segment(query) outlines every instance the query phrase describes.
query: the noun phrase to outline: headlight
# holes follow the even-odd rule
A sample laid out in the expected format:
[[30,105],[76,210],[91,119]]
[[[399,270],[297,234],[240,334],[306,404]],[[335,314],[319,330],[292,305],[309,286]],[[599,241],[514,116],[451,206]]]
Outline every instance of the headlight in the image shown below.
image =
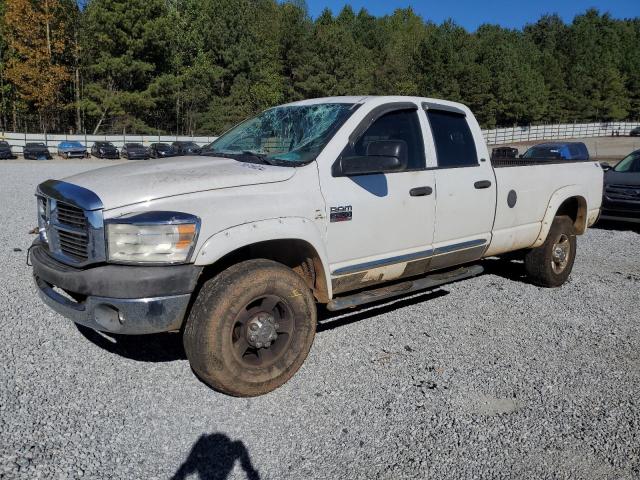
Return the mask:
[[184,263],[188,261],[196,242],[200,222],[197,216],[177,212],[150,212],[141,214],[121,217],[107,222],[106,226],[108,261],[123,263]]

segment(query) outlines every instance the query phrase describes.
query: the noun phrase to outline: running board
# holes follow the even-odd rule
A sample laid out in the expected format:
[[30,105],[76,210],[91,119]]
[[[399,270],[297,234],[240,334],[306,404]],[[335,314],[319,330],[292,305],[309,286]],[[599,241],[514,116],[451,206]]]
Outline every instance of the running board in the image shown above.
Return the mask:
[[364,291],[356,294],[343,297],[339,297],[332,300],[325,307],[331,311],[337,311],[355,307],[366,304],[396,297],[465,279],[481,274],[485,269],[479,265],[473,265],[466,267],[462,267],[452,271],[432,274],[422,278],[376,289]]

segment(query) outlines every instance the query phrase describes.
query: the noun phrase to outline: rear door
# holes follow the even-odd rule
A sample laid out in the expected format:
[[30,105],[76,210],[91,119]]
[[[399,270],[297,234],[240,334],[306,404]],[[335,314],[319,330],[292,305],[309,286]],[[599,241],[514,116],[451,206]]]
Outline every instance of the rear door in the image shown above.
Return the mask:
[[[496,207],[496,185],[494,173],[490,163],[480,128],[474,118],[461,109],[454,107],[423,104],[429,126],[429,132],[434,146],[437,163],[435,171],[436,193],[436,206],[434,240],[434,254],[430,268],[437,269],[480,259],[490,242]],[[478,152],[477,145],[481,145],[484,151]]]

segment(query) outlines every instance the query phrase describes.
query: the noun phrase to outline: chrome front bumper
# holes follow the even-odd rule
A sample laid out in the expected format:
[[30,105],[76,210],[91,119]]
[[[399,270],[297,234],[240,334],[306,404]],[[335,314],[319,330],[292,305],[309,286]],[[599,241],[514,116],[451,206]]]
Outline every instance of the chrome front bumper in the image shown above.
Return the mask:
[[129,299],[124,299],[93,296],[88,296],[82,301],[75,301],[71,298],[60,293],[50,284],[38,277],[34,277],[35,282],[39,296],[53,310],[77,323],[96,330],[122,334],[146,334],[170,331],[180,329],[187,310],[191,295],[185,294],[151,298]]

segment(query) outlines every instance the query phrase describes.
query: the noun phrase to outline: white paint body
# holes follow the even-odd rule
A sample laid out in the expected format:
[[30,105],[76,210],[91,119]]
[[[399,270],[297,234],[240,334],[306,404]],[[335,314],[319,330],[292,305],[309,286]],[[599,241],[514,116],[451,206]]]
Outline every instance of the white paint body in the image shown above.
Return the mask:
[[[493,168],[479,125],[467,107],[452,102],[412,97],[341,97],[296,102],[300,104],[337,102],[362,104],[327,144],[315,161],[298,168],[250,164],[228,159],[205,157],[180,157],[127,164],[96,170],[65,179],[95,192],[105,205],[105,219],[142,211],[180,211],[201,217],[201,228],[192,260],[196,265],[209,265],[238,248],[266,240],[293,239],[303,240],[315,249],[325,271],[328,298],[333,296],[332,284],[342,276],[339,272],[355,268],[367,279],[391,280],[402,276],[408,263],[402,258],[426,252],[436,253],[471,243],[482,245],[479,258],[540,245],[546,237],[551,220],[564,200],[578,196],[586,207],[584,223],[575,222],[580,234],[598,218],[602,198],[603,174],[598,162],[590,162]],[[384,189],[376,194],[362,187],[365,177],[333,177],[331,167],[347,144],[349,136],[372,109],[391,102],[412,102],[416,104],[423,134],[427,169],[383,174]],[[427,116],[421,106],[425,102],[465,112],[481,161],[478,166],[446,169],[439,169],[433,140]],[[330,223],[330,208],[350,205],[353,213],[352,221]],[[408,195],[411,188],[430,186],[434,194],[417,197]],[[517,204],[512,208],[506,204],[510,190],[517,191]],[[490,188],[476,189],[473,183],[486,180],[491,182]]]

